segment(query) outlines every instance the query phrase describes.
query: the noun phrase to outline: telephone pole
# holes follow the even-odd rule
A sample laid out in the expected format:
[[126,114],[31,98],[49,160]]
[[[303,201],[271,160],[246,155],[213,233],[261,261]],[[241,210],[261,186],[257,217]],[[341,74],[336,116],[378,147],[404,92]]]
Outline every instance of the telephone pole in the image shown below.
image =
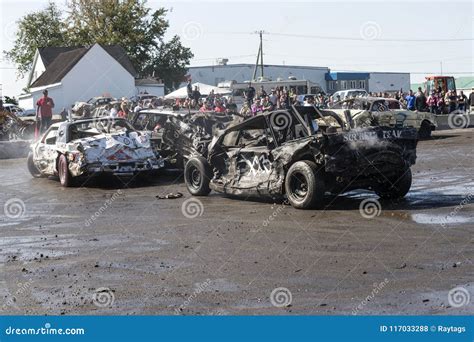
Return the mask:
[[260,68],[261,70],[260,75],[263,79],[264,73],[263,54],[263,34],[266,32],[262,30],[258,31],[256,31],[253,33],[258,34],[259,34],[260,41],[258,53],[253,75],[253,80],[257,79],[256,78],[258,66],[258,64],[260,64]]

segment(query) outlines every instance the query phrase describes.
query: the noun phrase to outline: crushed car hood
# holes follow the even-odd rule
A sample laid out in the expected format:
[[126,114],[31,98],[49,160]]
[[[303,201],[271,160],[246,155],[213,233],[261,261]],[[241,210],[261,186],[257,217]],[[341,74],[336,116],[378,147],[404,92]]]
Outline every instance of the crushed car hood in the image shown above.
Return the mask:
[[103,134],[91,137],[75,140],[74,143],[79,151],[83,152],[85,160],[88,162],[111,161],[121,161],[136,160],[156,157],[151,148],[150,140],[147,134],[140,134],[137,132],[131,132],[129,133]]

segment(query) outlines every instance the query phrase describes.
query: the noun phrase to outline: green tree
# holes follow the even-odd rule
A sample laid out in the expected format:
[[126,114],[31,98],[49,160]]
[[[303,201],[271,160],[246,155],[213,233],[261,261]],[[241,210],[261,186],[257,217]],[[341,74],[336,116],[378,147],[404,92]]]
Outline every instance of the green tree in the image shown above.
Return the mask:
[[61,17],[61,13],[55,4],[50,2],[44,10],[28,14],[21,19],[18,23],[18,29],[15,34],[16,35],[13,48],[9,51],[4,51],[6,57],[17,65],[17,72],[18,76],[23,77],[31,68],[35,53],[38,48],[48,46],[68,46],[69,41],[65,33],[65,26]]
[[155,52],[145,69],[146,73],[149,75],[153,75],[163,80],[165,85],[166,91],[168,92],[176,89],[183,80],[187,72],[187,67],[193,55],[190,49],[182,46],[178,36],[174,36],[169,42],[163,42]]

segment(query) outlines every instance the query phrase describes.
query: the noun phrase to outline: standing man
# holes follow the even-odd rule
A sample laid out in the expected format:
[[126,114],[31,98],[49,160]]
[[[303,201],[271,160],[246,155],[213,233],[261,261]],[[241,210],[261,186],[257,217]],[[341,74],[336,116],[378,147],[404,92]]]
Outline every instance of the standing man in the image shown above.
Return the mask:
[[416,97],[414,95],[412,90],[410,88],[409,95],[407,95],[405,99],[406,101],[407,109],[412,111],[415,110],[415,103]]
[[247,89],[245,92],[245,97],[247,101],[248,106],[251,107],[253,104],[253,100],[256,94],[256,91],[254,87],[253,87],[250,82]]
[[426,110],[427,100],[425,95],[421,88],[422,87],[418,87],[418,92],[416,96],[415,104],[416,110],[420,111],[421,112],[425,112]]
[[467,97],[461,89],[458,99],[458,109],[462,111],[467,111],[467,107],[466,105],[468,101],[468,99]]
[[36,102],[37,107],[36,116],[37,122],[40,121],[40,132],[43,133],[48,129],[51,124],[52,118],[52,108],[54,108],[54,102],[52,98],[48,97],[48,91],[45,89],[43,92],[43,97]]
[[193,91],[192,86],[190,78],[187,83],[187,94],[189,99],[193,99],[192,98]]

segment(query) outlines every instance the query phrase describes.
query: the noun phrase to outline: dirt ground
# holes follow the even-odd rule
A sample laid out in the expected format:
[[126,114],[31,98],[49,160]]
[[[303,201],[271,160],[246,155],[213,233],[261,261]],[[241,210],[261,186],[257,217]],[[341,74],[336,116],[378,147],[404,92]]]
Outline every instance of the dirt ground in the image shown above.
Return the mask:
[[[56,179],[33,179],[27,171],[25,159],[1,160],[0,238],[0,296],[3,300],[0,314],[72,315],[89,314],[188,314],[226,315],[231,314],[348,314],[465,314],[474,312],[474,278],[473,129],[435,132],[433,140],[419,142],[417,163],[413,168],[413,186],[406,198],[398,203],[383,200],[375,211],[359,209],[366,199],[376,200],[377,196],[369,192],[355,192],[327,199],[328,207],[319,211],[301,211],[284,204],[235,200],[213,193],[207,197],[194,198],[187,193],[180,172],[170,171],[152,183],[145,180],[93,180],[83,186],[64,189]],[[179,191],[185,196],[177,199],[159,199],[155,196]],[[455,287],[463,288],[464,302],[451,298]]]

